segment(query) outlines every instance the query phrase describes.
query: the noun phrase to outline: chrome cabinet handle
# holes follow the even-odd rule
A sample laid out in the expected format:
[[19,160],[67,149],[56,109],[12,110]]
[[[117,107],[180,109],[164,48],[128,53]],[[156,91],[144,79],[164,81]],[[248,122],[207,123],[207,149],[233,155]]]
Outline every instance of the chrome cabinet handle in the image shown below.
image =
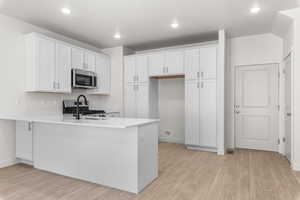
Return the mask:
[[28,122],[28,131],[31,131],[32,129],[32,123],[30,122]]
[[197,78],[200,78],[200,72],[197,72]]
[[201,72],[201,76],[203,79],[204,75],[204,72]]
[[241,112],[237,110],[236,109],[235,113],[238,114]]
[[197,88],[201,87],[200,86],[199,82],[197,82]]

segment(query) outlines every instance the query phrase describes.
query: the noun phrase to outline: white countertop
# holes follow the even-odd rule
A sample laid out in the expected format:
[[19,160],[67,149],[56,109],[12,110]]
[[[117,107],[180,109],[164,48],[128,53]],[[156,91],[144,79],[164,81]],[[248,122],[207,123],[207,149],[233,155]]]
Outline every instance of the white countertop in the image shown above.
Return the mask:
[[144,119],[124,118],[108,118],[105,120],[90,120],[86,119],[76,120],[76,119],[72,117],[68,117],[61,115],[54,116],[40,115],[41,116],[34,115],[36,116],[22,115],[15,116],[1,115],[0,113],[0,120],[4,120],[25,121],[43,123],[49,123],[66,125],[85,126],[97,127],[106,128],[126,128],[140,126],[147,124],[156,123],[157,123],[161,120],[155,119]]

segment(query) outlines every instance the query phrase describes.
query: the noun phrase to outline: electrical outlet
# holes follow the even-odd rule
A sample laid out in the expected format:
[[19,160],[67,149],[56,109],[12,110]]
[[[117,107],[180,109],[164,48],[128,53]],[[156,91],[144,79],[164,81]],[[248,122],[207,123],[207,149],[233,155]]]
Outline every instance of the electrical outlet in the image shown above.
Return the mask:
[[168,131],[163,132],[166,134],[164,135],[170,136],[172,134],[170,133],[172,132]]

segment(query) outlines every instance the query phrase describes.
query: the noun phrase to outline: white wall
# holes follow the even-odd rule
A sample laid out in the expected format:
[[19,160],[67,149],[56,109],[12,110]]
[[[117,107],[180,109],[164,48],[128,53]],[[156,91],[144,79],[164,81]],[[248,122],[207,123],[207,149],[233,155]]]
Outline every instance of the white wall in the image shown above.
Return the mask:
[[[62,110],[62,99],[73,99],[80,93],[84,93],[84,91],[77,90],[74,94],[70,95],[58,94],[28,93],[24,93],[25,73],[25,45],[24,34],[32,32],[38,32],[70,43],[76,45],[96,51],[100,52],[100,49],[94,48],[91,46],[54,33],[18,20],[0,14],[0,25],[1,29],[0,34],[0,88],[1,95],[0,106],[0,114],[33,114],[42,113],[50,115],[55,114],[61,114]],[[119,47],[106,50],[104,51],[113,56],[112,69],[112,96],[103,96],[89,95],[88,97],[93,107],[105,109],[109,111],[113,111],[122,112],[122,77],[123,57],[122,58],[123,48]],[[3,120],[0,124],[0,164],[12,159],[12,153],[15,148],[15,135],[14,124]],[[1,143],[5,141],[5,145]]]
[[[159,104],[160,126],[160,134],[159,139],[164,142],[185,143],[185,125],[184,127],[185,121],[185,97],[184,78],[179,78],[177,79],[163,79],[159,80]],[[171,135],[166,134],[167,131]]]
[[[263,34],[261,35],[255,35],[243,37],[233,38],[229,39],[228,44],[227,50],[229,51],[228,58],[226,73],[226,99],[226,137],[225,139],[227,148],[234,148],[234,114],[233,110],[234,106],[234,72],[235,66],[242,65],[264,64],[269,63],[277,63],[281,64],[282,60],[283,48],[283,43],[282,39],[278,37],[273,34]],[[279,128],[282,130],[282,127]]]

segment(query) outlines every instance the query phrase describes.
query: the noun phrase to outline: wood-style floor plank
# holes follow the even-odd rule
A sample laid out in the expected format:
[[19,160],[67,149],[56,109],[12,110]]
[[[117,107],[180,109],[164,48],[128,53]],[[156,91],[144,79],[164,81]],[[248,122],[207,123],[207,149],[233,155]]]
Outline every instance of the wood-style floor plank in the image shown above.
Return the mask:
[[251,150],[236,150],[234,155],[218,156],[214,153],[188,150],[182,145],[176,144],[161,143],[159,146],[159,177],[141,193],[137,195],[78,180],[73,179],[34,169],[25,165],[16,165],[11,167],[0,169],[0,200],[300,200],[300,172],[292,172],[286,159],[277,153]]

